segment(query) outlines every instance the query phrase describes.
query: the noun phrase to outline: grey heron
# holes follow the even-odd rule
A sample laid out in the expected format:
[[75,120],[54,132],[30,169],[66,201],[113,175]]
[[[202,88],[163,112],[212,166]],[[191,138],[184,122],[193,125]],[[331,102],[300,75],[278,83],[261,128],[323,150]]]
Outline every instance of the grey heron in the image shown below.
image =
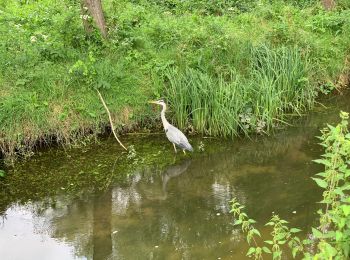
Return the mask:
[[177,146],[182,149],[185,154],[186,154],[185,150],[191,151],[192,153],[193,149],[192,147],[188,141],[187,137],[177,128],[169,123],[165,117],[166,105],[166,103],[162,100],[158,100],[156,101],[150,101],[149,103],[157,104],[162,106],[161,117],[161,118],[166,135],[168,139],[173,145],[174,147],[175,153],[177,152],[176,147]]

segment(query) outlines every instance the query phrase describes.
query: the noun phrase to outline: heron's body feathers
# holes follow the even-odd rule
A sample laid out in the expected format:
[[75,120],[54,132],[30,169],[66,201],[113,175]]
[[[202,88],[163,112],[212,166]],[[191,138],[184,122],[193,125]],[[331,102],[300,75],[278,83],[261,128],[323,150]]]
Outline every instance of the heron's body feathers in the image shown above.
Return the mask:
[[[165,117],[166,105],[164,101],[162,100],[158,100],[160,101],[153,101],[149,103],[152,103],[157,104],[162,106],[161,117],[161,118],[166,135],[169,141],[175,145],[181,148],[184,152],[185,154],[185,150],[191,151],[192,153],[193,149],[192,147],[188,141],[187,137],[177,128],[169,123],[166,119]],[[174,145],[174,147],[176,153],[176,149]]]
[[193,149],[189,142],[188,141],[187,137],[177,128],[174,126],[170,124],[169,124],[165,130],[168,140],[173,143],[179,147],[184,150],[193,151]]

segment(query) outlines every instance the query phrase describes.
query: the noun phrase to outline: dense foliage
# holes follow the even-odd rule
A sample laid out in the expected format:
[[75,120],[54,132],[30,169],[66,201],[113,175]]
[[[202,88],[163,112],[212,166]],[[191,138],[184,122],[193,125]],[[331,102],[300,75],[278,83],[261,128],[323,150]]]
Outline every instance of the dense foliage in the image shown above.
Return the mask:
[[256,238],[261,236],[260,233],[253,225],[255,221],[249,218],[245,212],[243,212],[244,207],[235,199],[232,200],[232,212],[237,218],[234,224],[242,226],[242,230],[247,233],[247,242],[253,245],[246,254],[252,256],[256,259],[262,259],[263,254],[272,254],[273,259],[282,259],[282,255],[288,253],[282,248],[286,243],[291,250],[294,258],[299,253],[303,254],[303,259],[349,259],[350,255],[350,196],[349,192],[350,188],[350,134],[348,128],[349,113],[341,112],[341,122],[335,127],[330,125],[322,131],[321,144],[326,150],[321,159],[314,161],[321,164],[326,168],[323,172],[316,174],[317,177],[313,178],[319,187],[323,189],[323,198],[320,203],[325,206],[318,210],[319,218],[319,226],[316,228],[312,228],[312,234],[309,239],[301,240],[294,234],[301,231],[300,229],[287,227],[287,221],[280,219],[278,215],[274,215],[266,225],[272,227],[271,235],[272,239],[264,241],[265,246],[259,246],[256,241]]
[[184,128],[189,126],[198,132],[216,135],[232,136],[242,132],[266,132],[284,120],[286,114],[298,114],[312,106],[317,91],[328,92],[336,86],[339,75],[346,73],[346,58],[350,50],[350,11],[348,1],[339,1],[336,10],[326,12],[318,1],[269,1],[247,0],[225,1],[135,0],[125,1],[107,0],[103,1],[108,30],[108,39],[104,40],[97,31],[87,36],[81,19],[93,19],[88,16],[81,16],[79,1],[6,1],[0,3],[0,147],[2,152],[8,155],[29,153],[37,140],[46,141],[52,139],[59,142],[68,143],[88,134],[98,134],[109,121],[94,89],[99,88],[112,112],[119,127],[140,124],[157,116],[146,104],[147,99],[165,96],[172,106],[175,123]]

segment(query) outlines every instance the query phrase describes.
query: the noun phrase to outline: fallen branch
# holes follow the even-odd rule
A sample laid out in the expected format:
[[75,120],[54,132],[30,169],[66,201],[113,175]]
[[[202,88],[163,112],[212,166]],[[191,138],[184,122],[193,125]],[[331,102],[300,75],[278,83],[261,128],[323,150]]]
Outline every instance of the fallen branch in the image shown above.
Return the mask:
[[115,138],[122,147],[126,150],[128,149],[121,143],[121,142],[117,136],[114,129],[114,125],[113,124],[111,115],[109,110],[100,92],[96,89],[100,99],[102,103],[108,114],[109,119],[111,127],[113,133]]

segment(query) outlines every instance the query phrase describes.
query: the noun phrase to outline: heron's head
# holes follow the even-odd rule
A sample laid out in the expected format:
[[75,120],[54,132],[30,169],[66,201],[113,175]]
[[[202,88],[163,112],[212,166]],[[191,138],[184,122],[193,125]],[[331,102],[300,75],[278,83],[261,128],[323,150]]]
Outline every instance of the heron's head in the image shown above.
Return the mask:
[[151,101],[149,101],[149,103],[161,105],[163,106],[166,105],[163,99],[159,99],[161,100]]

